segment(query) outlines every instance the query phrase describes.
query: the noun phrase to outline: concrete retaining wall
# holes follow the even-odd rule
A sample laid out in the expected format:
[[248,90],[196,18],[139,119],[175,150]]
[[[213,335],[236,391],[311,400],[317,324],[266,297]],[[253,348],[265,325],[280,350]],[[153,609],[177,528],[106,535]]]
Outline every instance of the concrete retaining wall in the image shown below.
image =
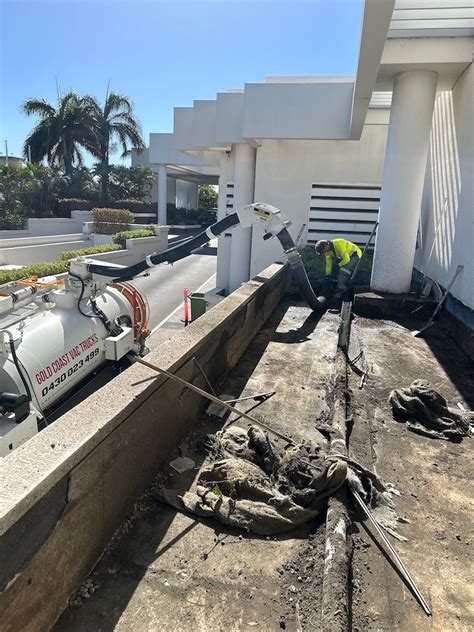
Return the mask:
[[[80,233],[76,235],[65,235],[23,238],[0,240],[0,265],[28,265],[41,262],[57,260],[60,252],[80,249],[112,242],[111,236],[103,235],[97,235],[108,239],[96,242],[85,238]],[[126,250],[113,253],[106,253],[92,256],[96,258],[125,265],[130,265],[136,263],[152,252],[161,252],[168,247],[168,227],[159,227],[156,236],[152,237],[126,240]]]
[[80,231],[79,233],[60,235],[40,236],[20,235],[17,237],[4,237],[0,234],[0,250],[17,247],[21,247],[37,245],[42,245],[62,242],[67,243],[85,239],[83,235]]
[[82,231],[82,222],[67,218],[28,218],[28,231],[31,236],[54,235],[61,235],[69,233],[77,233]]
[[27,237],[29,236],[29,232],[26,230],[0,230],[0,241],[7,239]]
[[142,260],[149,254],[156,252],[161,252],[167,249],[168,245],[168,228],[160,230],[159,234],[153,237],[130,239],[126,239],[126,250],[90,255],[91,258],[97,259],[106,262],[116,263],[122,265],[132,265]]
[[28,265],[41,262],[56,261],[60,252],[85,248],[92,246],[92,241],[83,239],[81,234],[72,241],[68,235],[66,240],[61,239],[62,235],[55,236],[55,240],[53,243],[51,237],[47,238],[48,243],[35,244],[35,238],[30,238],[13,241],[20,242],[26,242],[25,245],[19,245],[0,248],[0,264]]
[[[140,365],[134,365],[67,414],[0,462],[0,606],[3,632],[47,630],[62,612],[71,593],[77,589],[100,557],[111,536],[130,510],[136,497],[142,493],[198,418],[204,404],[201,397],[169,380],[156,379],[156,373]],[[173,372],[203,388],[206,384],[191,358],[196,357],[214,384],[234,366],[282,297],[288,281],[288,268],[275,264],[244,285],[183,331],[180,335],[147,356],[148,361]]]

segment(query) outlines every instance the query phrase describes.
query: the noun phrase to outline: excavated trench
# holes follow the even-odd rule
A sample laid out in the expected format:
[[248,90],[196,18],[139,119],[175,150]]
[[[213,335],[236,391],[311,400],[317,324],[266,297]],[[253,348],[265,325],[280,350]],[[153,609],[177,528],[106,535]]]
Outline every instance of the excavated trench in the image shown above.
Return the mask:
[[[230,423],[248,427],[236,412],[222,418],[203,415],[173,457],[188,457],[196,466],[180,473],[168,465],[135,507],[84,586],[75,596],[54,629],[59,631],[98,630],[252,630],[465,630],[474,628],[473,597],[467,561],[472,555],[472,537],[467,530],[471,497],[472,459],[470,438],[455,444],[415,435],[394,420],[386,400],[390,389],[409,385],[414,378],[425,377],[451,401],[473,407],[472,363],[439,323],[425,338],[412,338],[406,325],[415,324],[368,318],[368,306],[352,319],[347,357],[354,362],[347,364],[339,347],[341,318],[336,314],[315,314],[288,295],[279,305],[230,374],[218,386],[218,392],[238,396],[273,391],[275,395],[260,403],[240,407],[296,442],[325,440],[315,425],[328,422],[346,428],[349,456],[395,485],[401,495],[396,500],[396,512],[401,518],[396,530],[407,541],[392,541],[433,609],[433,617],[428,619],[377,544],[362,514],[340,493],[331,499],[329,518],[324,511],[314,521],[277,537],[260,537],[176,510],[158,500],[157,489],[163,485],[189,489],[208,453],[209,437]],[[347,537],[342,533],[340,519],[347,520]]]

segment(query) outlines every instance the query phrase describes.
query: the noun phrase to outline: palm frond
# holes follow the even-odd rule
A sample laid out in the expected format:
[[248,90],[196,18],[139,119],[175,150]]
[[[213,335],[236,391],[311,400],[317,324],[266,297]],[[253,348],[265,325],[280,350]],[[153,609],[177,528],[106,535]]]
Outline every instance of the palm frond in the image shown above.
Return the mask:
[[21,111],[27,115],[38,115],[44,118],[49,116],[53,116],[56,112],[55,108],[43,98],[32,98],[25,100],[21,107]]

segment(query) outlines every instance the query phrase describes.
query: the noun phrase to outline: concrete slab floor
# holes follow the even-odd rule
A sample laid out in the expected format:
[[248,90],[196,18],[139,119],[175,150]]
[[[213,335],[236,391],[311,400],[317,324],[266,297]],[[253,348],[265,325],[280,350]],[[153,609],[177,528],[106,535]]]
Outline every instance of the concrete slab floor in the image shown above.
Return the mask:
[[[152,494],[138,512],[128,534],[124,535],[101,561],[90,578],[101,586],[80,608],[70,607],[56,624],[55,631],[164,630],[282,630],[317,629],[324,558],[324,518],[279,538],[265,539],[225,528],[217,522],[200,520],[179,513],[153,499]],[[299,439],[324,440],[315,429],[315,420],[326,420],[329,412],[325,399],[328,386],[332,379],[336,352],[338,319],[337,315],[325,314],[320,320],[306,307],[282,303],[259,333],[237,366],[221,386],[220,392],[248,395],[275,389],[276,395],[254,409],[251,413],[280,431]],[[204,443],[207,435],[219,429],[223,421],[206,417],[197,424],[195,433],[181,446],[180,455],[192,458],[198,465],[205,457]],[[168,468],[165,472],[168,486],[172,481],[178,487],[191,484],[196,472],[177,474]]]
[[433,618],[427,617],[394,570],[384,558],[362,525],[356,526],[355,545],[353,560],[353,590],[352,603],[353,629],[361,631],[465,631],[474,629],[474,579],[472,518],[474,506],[472,491],[473,469],[473,441],[467,437],[460,443],[451,443],[417,435],[407,430],[405,424],[394,421],[387,399],[391,389],[409,386],[414,379],[427,379],[453,406],[459,401],[472,408],[474,404],[474,374],[472,362],[441,327],[433,327],[424,338],[413,338],[408,330],[392,322],[356,318],[352,325],[350,357],[354,358],[361,350],[364,355],[358,366],[370,369],[362,389],[360,376],[352,372],[349,382],[354,425],[350,439],[351,455],[375,471],[387,482],[393,483],[402,494],[396,501],[397,513],[411,522],[400,525],[398,531],[408,542],[392,542],[433,610]]
[[[415,435],[393,419],[386,400],[391,388],[407,386],[416,378],[426,378],[452,403],[474,406],[473,365],[444,330],[436,325],[425,338],[413,338],[407,329],[395,323],[357,317],[352,324],[350,358],[363,351],[362,367],[369,371],[361,389],[360,375],[350,374],[349,385],[354,423],[350,437],[350,454],[397,487],[403,495],[396,502],[398,514],[412,521],[398,528],[409,542],[393,542],[434,611],[428,619],[365,529],[361,515],[355,513],[352,591],[352,630],[361,632],[473,630],[474,626],[472,560],[473,535],[471,529],[473,502],[470,482],[473,475],[471,438],[455,444]],[[100,587],[80,608],[68,608],[56,625],[55,631],[168,630],[318,630],[324,554],[324,525],[320,521],[276,540],[250,537],[212,521],[195,520],[155,501],[151,494],[125,529],[125,534],[103,558],[90,578]],[[287,302],[280,305],[219,391],[244,395],[276,389],[278,394],[253,410],[252,414],[295,439],[320,438],[313,425],[316,419],[323,420],[330,414],[324,397],[333,378],[338,321],[335,315],[309,316],[309,309]],[[206,436],[221,426],[209,418],[198,421],[195,432],[181,447],[180,454],[202,463]],[[185,476],[166,470],[179,488]]]

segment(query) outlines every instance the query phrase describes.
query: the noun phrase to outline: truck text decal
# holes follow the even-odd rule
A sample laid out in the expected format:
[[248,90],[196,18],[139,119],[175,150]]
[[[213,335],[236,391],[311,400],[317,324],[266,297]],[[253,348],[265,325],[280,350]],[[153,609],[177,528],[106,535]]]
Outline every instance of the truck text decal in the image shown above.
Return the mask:
[[42,384],[46,381],[78,358],[100,340],[96,334],[92,334],[67,351],[56,359],[46,367],[38,372],[35,377],[38,385]]

